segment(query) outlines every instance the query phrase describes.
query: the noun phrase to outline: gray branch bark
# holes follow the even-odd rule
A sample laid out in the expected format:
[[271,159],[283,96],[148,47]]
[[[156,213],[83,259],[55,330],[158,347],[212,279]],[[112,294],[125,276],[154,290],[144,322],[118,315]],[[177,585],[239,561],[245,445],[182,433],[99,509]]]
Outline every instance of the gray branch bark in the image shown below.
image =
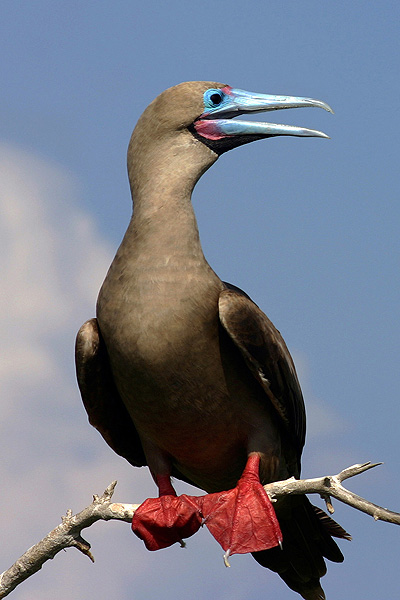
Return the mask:
[[[112,482],[101,496],[94,496],[92,503],[74,516],[71,510],[62,518],[62,522],[44,538],[28,550],[8,569],[0,575],[0,599],[4,598],[23,581],[41,569],[42,565],[62,550],[68,547],[75,547],[94,561],[93,557],[90,551],[90,545],[81,535],[82,530],[89,527],[98,520],[109,520],[113,519],[131,522],[134,512],[141,504],[124,504],[110,502],[117,482]],[[380,520],[400,525],[400,514],[374,504],[349,491],[342,486],[342,481],[364,472],[380,464],[369,462],[352,466],[335,475],[311,479],[297,480],[293,478],[268,484],[265,489],[272,500],[291,494],[319,494],[325,501],[329,512],[333,514],[332,497],[346,504],[371,516],[376,520]]]

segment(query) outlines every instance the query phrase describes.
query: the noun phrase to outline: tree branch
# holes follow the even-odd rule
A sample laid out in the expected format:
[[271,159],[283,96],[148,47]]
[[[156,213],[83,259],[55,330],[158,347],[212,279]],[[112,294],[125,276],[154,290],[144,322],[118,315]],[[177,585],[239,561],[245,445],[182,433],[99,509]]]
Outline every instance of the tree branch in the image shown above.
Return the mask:
[[366,500],[354,493],[348,490],[341,485],[342,481],[380,465],[381,463],[374,463],[369,462],[361,464],[357,464],[345,469],[338,474],[333,476],[326,476],[318,478],[301,480],[297,480],[293,478],[269,484],[264,487],[271,499],[275,499],[279,497],[293,494],[297,495],[304,494],[317,493],[325,500],[328,511],[332,514],[334,510],[330,500],[331,496],[348,505],[371,516],[376,520],[380,520],[400,525],[400,514],[381,507]]
[[[124,504],[110,502],[117,482],[115,481],[107,487],[102,496],[94,496],[91,504],[75,516],[68,510],[66,516],[62,518],[62,522],[44,538],[25,553],[7,570],[0,575],[0,599],[5,597],[23,581],[39,570],[46,561],[53,558],[60,551],[68,547],[75,547],[94,561],[93,557],[90,551],[90,544],[81,537],[81,531],[99,520],[109,520],[113,519],[131,522],[134,512],[141,504]],[[345,489],[342,485],[342,481],[364,472],[380,464],[368,463],[354,465],[333,476],[326,476],[313,479],[297,480],[293,478],[268,484],[264,487],[271,499],[275,500],[281,496],[317,493],[325,500],[329,512],[333,512],[331,501],[332,497],[380,520],[400,525],[400,514],[378,506]]]
[[130,522],[139,504],[126,504],[112,503],[111,499],[117,482],[115,480],[107,487],[102,496],[93,496],[93,501],[90,505],[74,516],[71,510],[67,511],[66,516],[62,517],[62,522],[39,542],[30,548],[7,570],[0,575],[0,599],[6,597],[16,586],[39,570],[46,561],[52,559],[59,552],[68,547],[75,547],[90,558],[94,563],[94,559],[90,551],[90,544],[81,537],[81,531],[99,520],[106,520],[116,519]]

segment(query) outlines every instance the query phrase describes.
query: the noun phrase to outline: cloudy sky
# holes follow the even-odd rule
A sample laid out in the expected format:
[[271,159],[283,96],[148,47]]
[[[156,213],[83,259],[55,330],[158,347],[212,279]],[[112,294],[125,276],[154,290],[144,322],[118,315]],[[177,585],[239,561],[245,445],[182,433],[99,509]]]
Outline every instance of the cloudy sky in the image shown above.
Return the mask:
[[[350,488],[377,503],[400,511],[399,465],[400,385],[399,354],[399,112],[399,4],[394,2],[249,2],[127,1],[101,2],[2,0],[0,12],[0,207],[1,294],[0,299],[0,420],[1,448],[0,571],[8,567],[21,553],[57,525],[68,508],[79,511],[114,479],[118,479],[116,500],[136,503],[155,492],[147,469],[133,469],[112,453],[87,422],[76,387],[73,364],[74,336],[80,325],[93,315],[97,292],[129,219],[131,207],[125,164],[126,148],[132,128],[143,109],[162,90],[181,81],[196,79],[214,80],[252,91],[310,96],[327,101],[335,109],[335,116],[318,110],[296,110],[267,116],[272,120],[324,130],[332,140],[281,138],[258,142],[225,155],[199,182],[194,198],[205,255],[221,277],[245,289],[281,330],[295,358],[308,407],[309,425],[303,467],[305,477],[333,473],[355,462],[384,461],[384,466],[348,483]],[[231,569],[224,568],[219,547],[204,530],[191,539],[186,550],[175,548],[149,554],[124,523],[98,523],[87,532],[96,560],[94,565],[73,549],[61,554],[13,592],[14,600],[119,600],[157,598],[286,600],[297,596],[248,556],[234,556]],[[323,583],[329,600],[397,598],[399,586],[400,531],[336,503],[336,517],[355,539],[341,544],[346,557],[344,565],[331,565]]]

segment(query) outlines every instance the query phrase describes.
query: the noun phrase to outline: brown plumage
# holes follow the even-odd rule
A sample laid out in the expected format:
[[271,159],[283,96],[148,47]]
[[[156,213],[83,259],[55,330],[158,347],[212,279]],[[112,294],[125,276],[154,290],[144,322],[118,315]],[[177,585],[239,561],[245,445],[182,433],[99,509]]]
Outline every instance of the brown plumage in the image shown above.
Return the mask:
[[[145,110],[132,135],[128,153],[128,170],[134,206],[132,219],[101,289],[97,305],[97,317],[84,324],[78,333],[76,347],[77,376],[84,404],[91,424],[98,429],[110,446],[134,466],[148,465],[154,478],[172,475],[212,493],[235,487],[251,452],[261,456],[260,475],[262,483],[300,475],[300,460],[305,438],[305,413],[303,400],[293,361],[279,332],[247,295],[236,287],[221,281],[204,259],[191,200],[191,193],[198,179],[217,159],[219,154],[243,143],[281,133],[248,132],[218,135],[221,121],[207,122],[198,128],[199,118],[212,120],[219,111],[208,110],[205,93],[224,94],[223,102],[236,91],[222,84],[209,82],[189,82],[166,90]],[[257,561],[277,572],[289,586],[308,600],[325,598],[318,579],[326,572],[324,557],[339,563],[344,558],[330,536],[347,537],[346,533],[304,497],[292,497],[278,502],[275,507],[283,535],[283,550],[275,548],[254,554]],[[303,130],[290,135],[324,135]]]

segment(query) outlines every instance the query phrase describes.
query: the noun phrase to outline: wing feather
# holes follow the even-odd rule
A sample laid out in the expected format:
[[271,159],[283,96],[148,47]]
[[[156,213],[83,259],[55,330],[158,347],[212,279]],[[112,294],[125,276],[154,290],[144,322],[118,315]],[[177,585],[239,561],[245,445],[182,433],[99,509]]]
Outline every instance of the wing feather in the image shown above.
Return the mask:
[[97,320],[93,318],[85,323],[79,330],[76,340],[75,354],[77,378],[84,406],[87,412],[90,424],[96,428],[111,448],[134,466],[143,466],[147,464],[139,436],[128,412],[120,397],[114,382],[106,348],[97,324]]
[[305,441],[305,410],[303,397],[293,361],[285,343],[280,333],[255,303],[243,292],[238,287],[226,283],[227,288],[221,292],[219,299],[219,316],[222,325],[241,352],[249,368],[262,387],[278,413],[287,430],[293,438],[299,458]]

